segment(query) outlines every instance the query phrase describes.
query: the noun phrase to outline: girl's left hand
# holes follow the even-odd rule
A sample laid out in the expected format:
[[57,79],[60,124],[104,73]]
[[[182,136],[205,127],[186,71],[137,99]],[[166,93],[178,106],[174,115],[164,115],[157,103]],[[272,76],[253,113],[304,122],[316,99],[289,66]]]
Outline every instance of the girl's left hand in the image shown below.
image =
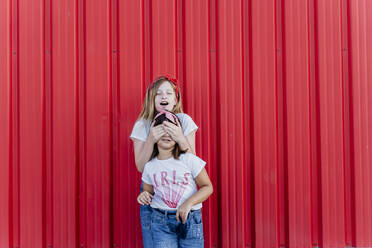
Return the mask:
[[184,135],[180,124],[177,118],[176,120],[178,125],[174,125],[173,123],[166,121],[163,122],[163,125],[165,130],[171,137],[175,142],[179,143],[186,139]]
[[187,203],[188,202],[184,202],[177,210],[176,217],[178,223],[180,221],[180,217],[182,219],[182,223],[185,224],[187,220],[188,215],[191,209],[192,205]]

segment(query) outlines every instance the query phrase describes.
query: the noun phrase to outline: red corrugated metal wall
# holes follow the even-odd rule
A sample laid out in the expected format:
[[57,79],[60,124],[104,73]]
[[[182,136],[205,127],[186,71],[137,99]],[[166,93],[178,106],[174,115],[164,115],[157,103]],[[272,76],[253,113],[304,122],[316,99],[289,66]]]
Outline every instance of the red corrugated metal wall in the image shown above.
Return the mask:
[[182,83],[185,110],[200,127],[196,137],[197,154],[208,163],[207,167],[216,191],[203,207],[206,247],[372,247],[372,2],[366,0],[126,0],[1,0],[0,5],[0,193],[0,246],[13,248],[66,247],[142,247],[137,199],[141,175],[135,169],[132,144],[129,135],[140,110],[147,85],[155,76],[165,73],[176,74]]

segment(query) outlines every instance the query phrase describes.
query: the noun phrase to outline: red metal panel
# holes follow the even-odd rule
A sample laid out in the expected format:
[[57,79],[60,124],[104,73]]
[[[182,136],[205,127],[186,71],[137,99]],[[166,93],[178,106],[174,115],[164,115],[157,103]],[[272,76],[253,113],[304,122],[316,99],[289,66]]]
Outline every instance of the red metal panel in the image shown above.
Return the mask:
[[[216,143],[216,137],[211,135],[216,132],[216,125],[210,125],[213,117],[211,113],[212,106],[211,95],[210,54],[216,52],[211,50],[209,34],[210,26],[209,11],[210,5],[208,1],[186,1],[180,6],[183,14],[184,26],[184,30],[180,31],[184,36],[183,45],[178,52],[178,56],[184,55],[184,67],[180,67],[185,70],[179,73],[186,76],[182,78],[184,82],[183,93],[187,100],[184,106],[186,112],[192,117],[199,127],[196,137],[196,153],[204,160],[208,162],[206,168],[213,182],[215,192],[217,192],[218,185],[217,176],[217,163],[216,154],[211,145]],[[219,223],[218,219],[214,218],[212,213],[217,213],[217,198],[213,194],[209,201],[203,204],[203,214],[205,226],[204,232],[206,237],[206,246],[210,247],[218,243],[217,228]],[[195,35],[189,36],[184,34],[195,33]]]
[[20,142],[19,151],[20,156],[19,179],[19,205],[20,211],[19,215],[20,225],[20,246],[39,247],[44,244],[44,232],[43,228],[45,205],[43,190],[46,178],[43,177],[45,170],[45,162],[44,158],[45,152],[45,131],[44,118],[45,112],[44,63],[44,24],[43,19],[44,1],[36,1],[23,0],[19,2],[19,112],[19,129]]
[[277,186],[278,168],[278,134],[277,99],[276,64],[276,50],[275,1],[260,1],[252,2],[251,37],[251,49],[252,53],[250,58],[252,83],[253,111],[254,161],[254,196],[255,226],[255,247],[276,247],[279,245],[278,214],[278,190]]
[[363,0],[361,1],[350,1],[350,13],[349,47],[351,51],[350,83],[351,99],[351,111],[353,115],[351,124],[353,136],[353,155],[352,159],[353,169],[351,174],[353,178],[351,179],[354,183],[352,190],[352,220],[353,234],[352,246],[368,247],[372,245],[372,199],[370,190],[372,187],[371,181],[372,175],[371,163],[372,164],[371,150],[372,138],[372,101],[371,97],[372,89],[371,83],[372,77],[372,32],[370,25],[372,19],[372,15],[370,11],[372,8],[372,2]]
[[241,114],[244,113],[243,78],[243,65],[242,23],[243,19],[241,10],[242,8],[240,1],[226,1],[222,0],[217,2],[216,21],[219,28],[217,34],[217,51],[218,56],[217,67],[217,96],[218,104],[217,111],[218,119],[217,119],[219,151],[219,163],[216,165],[219,170],[219,185],[221,201],[221,208],[219,212],[221,226],[225,227],[218,242],[225,247],[231,246],[236,247],[245,247],[244,234],[245,225],[244,218],[246,208],[242,207],[249,203],[244,196],[244,172],[245,168],[242,163],[245,161],[244,150],[244,116]]
[[137,170],[134,161],[132,141],[129,138],[134,123],[140,113],[145,89],[144,85],[150,83],[145,81],[145,69],[148,74],[152,68],[148,68],[152,63],[145,58],[145,51],[149,52],[145,47],[144,38],[150,39],[147,34],[145,38],[145,17],[144,15],[145,7],[149,8],[150,1],[129,0],[124,5],[122,1],[119,1],[118,34],[119,64],[118,68],[120,83],[118,95],[120,100],[119,105],[119,128],[120,135],[119,146],[119,162],[117,165],[119,170],[120,180],[119,188],[120,194],[118,195],[120,204],[118,219],[119,223],[120,233],[118,237],[119,247],[141,247],[142,242],[142,238],[139,219],[139,206],[135,200],[140,191],[141,175]]
[[321,177],[321,202],[322,210],[321,214],[322,228],[322,245],[327,246],[345,246],[345,212],[344,197],[345,193],[344,188],[344,151],[343,128],[343,91],[342,68],[341,25],[341,6],[340,1],[318,1],[316,8],[316,12],[318,17],[317,28],[317,48],[318,65],[317,70],[319,106],[320,136],[320,148],[321,164],[320,174],[315,175]]
[[86,104],[86,169],[85,173],[86,179],[86,210],[86,242],[83,247],[107,247],[112,246],[112,224],[111,213],[112,209],[111,202],[111,157],[112,153],[111,144],[112,138],[111,127],[112,123],[111,88],[111,31],[110,27],[111,19],[111,14],[110,1],[87,1],[85,7],[86,22],[85,45],[85,66],[86,80],[85,84]]
[[76,85],[77,83],[75,74],[77,65],[76,56],[74,21],[75,5],[74,1],[55,1],[51,7],[51,14],[52,20],[51,25],[52,53],[46,53],[52,55],[52,70],[51,106],[52,126],[51,124],[52,136],[52,145],[51,143],[52,156],[51,167],[52,173],[48,175],[52,183],[52,197],[51,201],[52,205],[51,226],[51,240],[47,243],[57,247],[74,247],[76,244],[76,231],[77,183],[77,173],[76,169],[77,163],[76,149],[78,145],[76,136],[77,132],[76,107],[78,103],[76,101]]
[[153,77],[166,73],[167,74],[177,74],[177,20],[176,16],[177,10],[177,1],[171,0],[154,0],[150,2],[151,6],[151,20],[150,18],[152,44],[151,48],[152,58],[151,65],[152,63],[152,69]]
[[287,200],[288,226],[286,232],[289,237],[288,241],[289,247],[312,247],[311,218],[311,190],[310,179],[311,173],[310,127],[310,116],[309,57],[309,44],[308,35],[309,31],[308,12],[308,1],[284,1],[283,12],[284,10],[284,30],[283,34],[284,46],[283,52],[284,56],[284,74],[283,79],[285,83],[284,88],[284,103],[285,147],[286,151],[285,160],[287,168],[285,177],[287,188]]
[[135,169],[132,143],[128,137],[139,113],[147,85],[154,76],[164,73],[176,74],[181,79],[185,111],[192,117],[200,128],[196,136],[196,153],[207,162],[207,169],[215,187],[214,195],[204,203],[203,212],[206,247],[342,247],[347,246],[372,247],[372,212],[370,155],[372,114],[371,59],[372,35],[368,25],[372,20],[372,3],[366,0],[318,1],[237,1],[215,0],[189,1],[112,0],[102,1],[50,1],[9,0],[0,3],[0,32],[3,38],[0,42],[0,137],[0,247],[142,247],[137,198],[141,176]]
[[0,112],[1,119],[0,124],[0,136],[2,140],[0,143],[0,217],[0,242],[1,246],[8,247],[10,246],[10,241],[9,237],[11,232],[9,223],[11,219],[10,212],[11,214],[11,198],[12,194],[10,190],[11,188],[11,144],[11,136],[12,134],[11,129],[12,125],[11,118],[12,117],[11,112],[11,89],[12,85],[11,76],[11,6],[9,1],[2,1],[0,4],[0,36],[5,37],[0,40]]

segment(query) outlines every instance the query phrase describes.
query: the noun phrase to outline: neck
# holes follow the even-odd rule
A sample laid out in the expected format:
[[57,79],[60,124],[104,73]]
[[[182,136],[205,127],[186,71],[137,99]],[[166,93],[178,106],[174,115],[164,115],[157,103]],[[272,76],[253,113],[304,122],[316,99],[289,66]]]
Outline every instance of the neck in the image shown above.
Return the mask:
[[173,149],[174,148],[170,149],[163,149],[158,147],[159,153],[157,157],[160,160],[165,160],[170,158],[173,157],[172,151]]

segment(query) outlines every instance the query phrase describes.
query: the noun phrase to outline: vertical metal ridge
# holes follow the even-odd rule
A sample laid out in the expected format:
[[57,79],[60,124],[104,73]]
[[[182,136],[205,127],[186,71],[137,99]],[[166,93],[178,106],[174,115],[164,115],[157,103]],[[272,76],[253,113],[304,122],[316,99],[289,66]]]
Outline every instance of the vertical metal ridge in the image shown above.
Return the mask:
[[86,67],[86,40],[85,21],[86,19],[85,0],[81,1],[76,1],[75,22],[76,23],[75,30],[76,61],[76,91],[77,89],[76,100],[77,105],[76,108],[77,132],[77,177],[77,212],[76,210],[77,218],[77,235],[76,240],[78,247],[82,248],[87,247],[87,215],[86,174],[86,143],[87,145],[86,136]]
[[143,11],[143,51],[144,55],[143,57],[144,61],[143,65],[144,69],[144,81],[142,87],[143,94],[143,98],[144,98],[147,87],[151,82],[155,76],[153,72],[153,49],[152,45],[153,41],[153,27],[152,22],[153,24],[152,17],[152,1],[150,0],[144,0]]
[[19,19],[18,21],[19,13],[19,5],[18,0],[11,0],[11,49],[12,53],[11,70],[11,75],[12,83],[11,81],[12,97],[12,138],[11,136],[12,144],[12,181],[12,203],[13,209],[11,217],[12,218],[11,233],[12,235],[10,244],[14,246],[19,246],[20,242],[20,131],[19,88]]
[[52,2],[49,0],[44,0],[43,19],[44,23],[43,28],[43,44],[44,48],[43,52],[44,56],[43,60],[44,78],[44,88],[43,119],[44,117],[43,126],[44,137],[43,144],[43,188],[43,212],[46,213],[43,217],[43,246],[50,247],[53,245],[53,185],[53,131],[53,98],[52,94],[53,90],[52,81],[52,11]]
[[285,8],[286,6],[285,1],[280,0],[276,2],[275,16],[276,42],[275,50],[276,54],[276,73],[275,78],[277,81],[277,125],[278,130],[277,135],[278,149],[278,170],[277,174],[278,202],[278,230],[279,228],[278,237],[278,241],[279,245],[288,244],[289,242],[289,213],[288,186],[288,140],[287,105],[286,82],[286,72],[285,68],[286,64],[285,57],[286,59],[286,45],[285,43],[286,31],[285,27],[286,23]]
[[370,195],[368,186],[370,185],[369,178],[372,174],[368,166],[370,160],[369,145],[372,141],[369,130],[370,114],[370,99],[367,94],[371,92],[368,79],[371,69],[371,61],[369,59],[371,52],[367,44],[370,44],[371,38],[371,33],[367,28],[368,18],[370,18],[366,11],[372,9],[372,5],[367,1],[349,1],[349,21],[348,30],[350,33],[349,37],[350,57],[349,67],[350,71],[350,82],[349,86],[351,103],[350,110],[352,117],[350,121],[350,132],[352,132],[351,156],[352,186],[351,192],[352,200],[351,215],[353,232],[352,239],[352,244],[356,246],[370,246],[372,243],[371,239],[372,235],[369,226],[371,223],[370,219],[372,202]]
[[0,210],[0,218],[2,221],[0,224],[0,244],[9,247],[11,242],[12,236],[12,203],[12,140],[12,79],[11,75],[12,69],[11,65],[12,53],[11,47],[12,43],[11,37],[12,29],[12,24],[11,1],[2,1],[0,5],[0,35],[5,38],[0,40],[0,114],[1,118],[0,127],[0,136],[2,137],[0,145],[0,201],[1,205]]
[[337,202],[343,206],[343,191],[338,189],[344,183],[343,178],[344,171],[343,170],[344,162],[343,158],[342,121],[342,110],[340,106],[342,105],[342,82],[340,83],[342,73],[341,68],[341,38],[338,32],[340,27],[340,7],[335,0],[327,3],[323,2],[317,9],[321,12],[319,16],[319,49],[320,53],[319,58],[319,76],[320,124],[322,128],[320,135],[323,147],[321,148],[322,156],[322,166],[321,171],[322,189],[323,241],[323,245],[338,246],[343,245],[344,233],[344,207],[337,208]]
[[106,27],[108,31],[107,39],[108,51],[108,94],[108,126],[109,138],[108,142],[109,148],[109,156],[108,161],[109,167],[109,197],[109,207],[108,205],[109,212],[109,222],[108,226],[109,230],[109,246],[114,247],[114,233],[116,229],[114,227],[114,188],[115,183],[114,176],[114,172],[116,163],[114,156],[115,152],[114,149],[116,140],[113,136],[114,133],[117,134],[114,130],[114,122],[117,116],[116,113],[116,109],[114,103],[117,98],[113,99],[114,95],[115,83],[117,83],[115,71],[116,73],[117,69],[116,65],[113,65],[115,62],[117,52],[115,39],[116,34],[115,21],[116,16],[113,10],[115,4],[114,0],[107,0],[107,22]]
[[118,33],[119,27],[119,20],[118,16],[119,10],[119,0],[111,0],[111,29],[111,52],[112,56],[111,73],[112,86],[111,87],[112,105],[111,124],[112,132],[111,130],[112,139],[111,143],[112,147],[112,160],[111,183],[112,199],[111,197],[112,204],[110,216],[111,220],[111,238],[113,247],[118,247],[121,243],[121,228],[119,220],[121,219],[120,206],[120,155],[119,157],[120,149],[120,110],[120,106],[119,102],[120,96],[120,84],[119,70],[120,52],[118,44],[119,37]]
[[353,145],[354,136],[353,132],[352,89],[351,85],[352,81],[351,56],[350,50],[351,46],[350,39],[350,8],[348,0],[343,0],[342,3],[341,25],[342,45],[342,58],[343,62],[342,66],[343,76],[343,98],[344,106],[343,104],[344,116],[344,135],[345,151],[344,155],[345,165],[345,172],[344,176],[345,186],[345,211],[345,241],[347,245],[351,245],[355,242],[353,240],[355,236],[354,232],[355,228],[353,222],[355,215],[353,209],[355,209],[355,203],[353,193],[354,184],[353,180],[354,176],[353,167],[354,156]]

